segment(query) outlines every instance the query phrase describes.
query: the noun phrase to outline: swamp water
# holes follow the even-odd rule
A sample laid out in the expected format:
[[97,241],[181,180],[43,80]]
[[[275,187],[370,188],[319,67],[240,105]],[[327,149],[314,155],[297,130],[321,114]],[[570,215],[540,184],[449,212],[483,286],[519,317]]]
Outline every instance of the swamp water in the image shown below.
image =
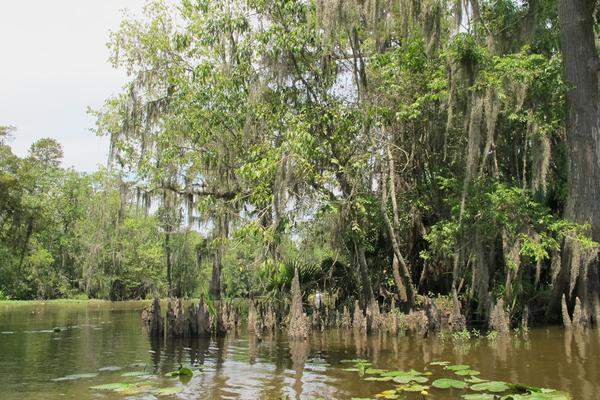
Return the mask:
[[[363,336],[344,331],[315,332],[307,342],[289,342],[285,334],[266,336],[260,341],[245,332],[219,339],[199,339],[152,341],[139,320],[143,302],[103,302],[51,303],[0,304],[0,399],[152,399],[159,398],[202,399],[297,399],[338,399],[369,398],[395,387],[399,383],[368,380],[364,378],[386,378],[380,374],[361,374],[355,369],[416,370],[426,374],[427,385],[440,378],[470,379],[440,365],[431,365],[432,361],[445,360],[451,365],[464,364],[481,373],[476,377],[495,381],[516,382],[538,387],[559,389],[570,393],[574,399],[600,399],[600,330],[571,332],[558,328],[533,329],[527,334],[504,338],[457,341],[451,339],[404,337],[393,338],[386,335]],[[431,388],[426,399],[460,399],[461,395],[483,393],[469,390]],[[167,373],[182,367],[191,367],[194,376],[166,377]],[[424,394],[407,392],[399,398],[422,399]],[[352,359],[366,359],[372,366],[357,364]]]

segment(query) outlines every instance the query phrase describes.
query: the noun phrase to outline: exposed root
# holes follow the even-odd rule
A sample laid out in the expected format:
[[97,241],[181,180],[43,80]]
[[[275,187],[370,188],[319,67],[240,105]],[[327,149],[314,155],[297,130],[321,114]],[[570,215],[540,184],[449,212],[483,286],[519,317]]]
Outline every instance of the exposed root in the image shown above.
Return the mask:
[[494,307],[491,313],[489,322],[490,328],[496,331],[501,334],[507,334],[510,330],[510,318],[508,314],[504,308],[504,301],[501,297],[498,302]]
[[344,329],[350,329],[352,326],[352,321],[350,316],[349,311],[347,306],[344,306],[343,311],[340,322],[339,323],[339,327],[343,328]]
[[367,319],[364,315],[362,310],[360,307],[358,300],[356,300],[355,303],[354,311],[353,316],[352,326],[355,331],[359,331],[365,333],[367,332]]
[[302,296],[299,281],[298,271],[296,267],[291,289],[292,298],[288,320],[288,337],[295,339],[305,339],[309,337],[310,325],[302,306]]

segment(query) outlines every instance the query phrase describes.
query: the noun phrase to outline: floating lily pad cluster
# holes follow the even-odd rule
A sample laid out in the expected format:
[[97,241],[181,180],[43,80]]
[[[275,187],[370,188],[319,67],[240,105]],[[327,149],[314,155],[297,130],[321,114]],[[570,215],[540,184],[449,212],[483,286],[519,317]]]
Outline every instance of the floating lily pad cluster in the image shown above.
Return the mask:
[[125,396],[144,394],[152,394],[158,396],[167,396],[176,394],[182,391],[183,387],[179,386],[165,387],[157,387],[157,383],[153,381],[142,381],[140,382],[121,382],[92,386],[91,389],[101,391],[112,391]]
[[[132,371],[122,373],[121,377],[130,379],[125,381],[108,383],[99,385],[91,386],[90,389],[97,391],[110,391],[125,396],[145,395],[148,394],[161,397],[164,396],[171,396],[180,393],[185,388],[180,384],[172,386],[161,387],[156,375],[152,375],[145,371]],[[177,370],[167,373],[166,377],[179,377],[179,381],[184,382],[190,379],[195,374],[191,368],[183,367]],[[79,374],[57,379],[57,380],[78,379],[97,376],[99,374]],[[111,371],[116,371],[116,369],[111,369]]]
[[[431,395],[435,399],[435,393],[441,393],[441,391],[452,391],[452,395],[467,400],[570,400],[571,398],[568,394],[552,389],[539,388],[500,381],[487,380],[479,377],[480,372],[465,364],[452,364],[447,361],[434,361],[428,364],[433,370],[418,371],[414,369],[406,370],[395,370],[391,371],[373,368],[369,361],[362,359],[354,359],[352,360],[342,360],[343,363],[353,364],[353,367],[343,368],[344,371],[359,373],[365,381],[386,383],[396,385],[391,389],[386,389],[374,395],[374,399],[402,399],[418,394],[418,398]],[[355,398],[352,400],[367,400],[364,398]]]

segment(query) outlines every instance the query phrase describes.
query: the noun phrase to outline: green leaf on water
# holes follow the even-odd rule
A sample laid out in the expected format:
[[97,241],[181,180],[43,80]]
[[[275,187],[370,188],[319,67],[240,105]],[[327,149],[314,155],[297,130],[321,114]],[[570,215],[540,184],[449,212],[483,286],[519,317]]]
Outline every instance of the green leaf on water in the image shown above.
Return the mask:
[[456,376],[457,375],[464,376],[471,376],[480,375],[480,372],[475,370],[469,369],[460,369],[462,370],[455,371]]
[[175,386],[177,387],[171,387],[159,388],[152,391],[153,394],[159,396],[166,396],[173,395],[179,393],[184,390],[183,389],[182,387]]
[[134,395],[146,393],[153,391],[155,388],[156,383],[149,381],[145,381],[139,382],[129,384],[125,387],[115,389],[114,391],[121,394],[126,395]]
[[466,394],[462,396],[463,399],[470,400],[494,400],[496,396],[492,394]]
[[119,382],[115,383],[111,383],[93,386],[90,387],[90,389],[97,390],[109,390],[113,391],[126,388],[130,386],[130,384],[125,382]]
[[412,369],[408,371],[397,370],[384,372],[380,375],[383,376],[390,376],[392,377],[409,375],[407,376],[414,376],[425,375],[421,372],[417,371],[413,369]]
[[478,377],[474,377],[475,376],[465,379],[465,382],[470,383],[478,383],[489,382],[489,380],[482,379]]
[[498,392],[503,392],[509,390],[510,388],[507,383],[500,381],[492,381],[488,382],[484,382],[470,386],[470,389],[476,391],[488,391],[497,393]]
[[68,376],[52,379],[52,381],[58,382],[63,381],[67,381],[74,380],[91,378],[99,376],[98,375],[98,373],[81,373],[83,374],[79,374],[67,375]]
[[429,365],[436,366],[446,366],[450,364],[450,362],[446,361],[432,361],[434,362],[430,362]]
[[388,371],[385,371],[387,370],[373,368],[369,368],[364,371],[365,374],[381,374]]
[[455,371],[471,369],[469,365],[459,364],[457,365],[450,365],[445,367],[446,370]]
[[385,382],[390,381],[394,378],[390,377],[368,377],[363,380],[368,381]]
[[420,383],[424,383],[428,381],[428,378],[423,376],[415,375],[401,375],[392,378],[394,382],[401,384],[406,384],[411,382]]
[[397,390],[389,389],[391,390],[386,390],[382,392],[375,395],[376,398],[387,399],[391,399],[391,400],[400,398],[399,397],[399,396],[396,391]]
[[414,392],[421,392],[425,391],[429,389],[429,386],[423,385],[416,383],[412,383],[410,384],[406,384],[398,386],[397,388],[399,391]]
[[467,385],[465,382],[453,379],[443,378],[435,380],[432,384],[432,386],[441,389],[448,389],[450,388],[463,389],[467,387]]
[[570,400],[571,396],[566,393],[557,391],[543,392],[534,392],[526,394],[516,394],[504,396],[500,399],[505,400]]

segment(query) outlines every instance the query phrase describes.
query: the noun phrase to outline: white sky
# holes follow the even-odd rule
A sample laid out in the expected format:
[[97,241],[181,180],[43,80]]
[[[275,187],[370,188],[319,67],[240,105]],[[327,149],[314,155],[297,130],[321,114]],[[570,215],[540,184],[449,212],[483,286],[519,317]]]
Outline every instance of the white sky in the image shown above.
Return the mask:
[[88,106],[99,107],[107,97],[119,91],[126,79],[125,72],[114,70],[107,61],[108,53],[106,46],[109,30],[117,30],[121,17],[121,10],[126,8],[135,14],[140,12],[146,0],[0,0],[0,125],[13,125],[18,129],[11,144],[16,154],[25,155],[30,145],[38,138],[49,137],[57,139],[63,146],[65,155],[63,165],[85,171],[91,171],[106,163],[108,139],[96,137],[89,129],[94,126],[94,119],[85,113]]

